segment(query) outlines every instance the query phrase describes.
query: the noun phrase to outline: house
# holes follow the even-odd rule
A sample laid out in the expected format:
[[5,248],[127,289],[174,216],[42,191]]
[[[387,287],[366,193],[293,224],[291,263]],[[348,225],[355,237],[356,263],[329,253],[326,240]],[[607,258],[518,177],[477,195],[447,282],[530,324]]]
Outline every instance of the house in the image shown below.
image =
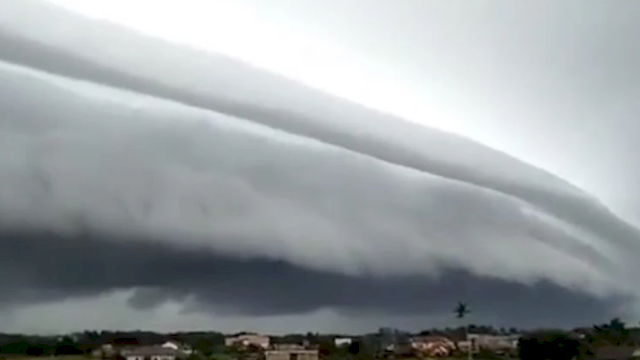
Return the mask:
[[160,345],[156,345],[152,346],[139,346],[121,351],[121,355],[127,360],[176,360],[185,359],[188,355],[184,352],[173,348]]
[[429,335],[425,336],[415,337],[410,340],[412,348],[415,349],[418,354],[422,354],[428,357],[443,357],[450,356],[456,349],[456,344],[451,340],[444,336]]
[[273,350],[291,351],[298,350],[302,350],[306,349],[306,345],[294,344],[274,344],[273,346]]
[[469,340],[459,340],[455,342],[457,347],[460,352],[464,353],[468,353],[470,348],[471,350],[472,348],[473,353],[477,353],[479,351],[477,345],[473,342]]
[[239,335],[225,338],[225,346],[229,347],[240,346],[244,347],[253,346],[264,349],[268,349],[270,345],[270,338],[267,336],[255,334],[241,334]]
[[91,354],[93,358],[104,359],[106,359],[111,358],[115,356],[117,352],[114,348],[112,344],[104,344],[97,348],[98,349],[93,350]]
[[190,355],[193,353],[193,350],[183,344],[180,343],[175,341],[167,341],[161,345],[162,347],[184,352],[185,354]]
[[417,352],[415,348],[410,344],[391,344],[385,348],[382,357],[385,358],[415,358]]
[[164,342],[161,346],[165,348],[170,348],[176,350],[178,350],[182,348],[183,347],[176,342],[170,341]]
[[337,348],[346,347],[347,347],[352,344],[353,340],[350,338],[343,337],[339,337],[334,339],[334,343]]
[[309,350],[311,349],[289,348],[291,349],[270,350],[265,352],[265,360],[319,360],[319,352],[317,349]]
[[473,344],[474,352],[478,352],[480,350],[486,350],[499,353],[508,353],[517,349],[519,339],[519,335],[500,335],[478,334],[469,334],[468,339]]

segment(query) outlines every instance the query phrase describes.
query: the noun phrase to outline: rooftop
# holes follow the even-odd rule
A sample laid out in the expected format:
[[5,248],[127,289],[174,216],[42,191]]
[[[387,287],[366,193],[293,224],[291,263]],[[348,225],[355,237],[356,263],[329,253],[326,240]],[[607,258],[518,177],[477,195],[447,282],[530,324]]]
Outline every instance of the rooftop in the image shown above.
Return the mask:
[[184,355],[184,352],[179,351],[172,348],[166,347],[159,345],[155,345],[153,346],[143,346],[135,347],[123,352],[123,356],[150,356],[159,355],[176,356],[180,356]]

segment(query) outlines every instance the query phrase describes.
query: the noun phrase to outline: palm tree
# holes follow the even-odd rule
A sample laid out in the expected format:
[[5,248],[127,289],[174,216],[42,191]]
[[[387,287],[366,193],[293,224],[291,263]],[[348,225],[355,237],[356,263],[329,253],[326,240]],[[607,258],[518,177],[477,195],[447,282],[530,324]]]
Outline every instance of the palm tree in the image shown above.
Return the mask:
[[467,304],[461,302],[460,301],[454,311],[456,314],[457,318],[461,319],[465,317],[470,311]]
[[[463,319],[464,317],[470,313],[470,309],[466,303],[459,302],[454,311],[455,314],[458,319]],[[465,337],[469,345],[468,352],[468,359],[471,360],[472,358],[472,344],[469,340],[468,328],[467,326],[463,326],[463,327],[465,331]]]

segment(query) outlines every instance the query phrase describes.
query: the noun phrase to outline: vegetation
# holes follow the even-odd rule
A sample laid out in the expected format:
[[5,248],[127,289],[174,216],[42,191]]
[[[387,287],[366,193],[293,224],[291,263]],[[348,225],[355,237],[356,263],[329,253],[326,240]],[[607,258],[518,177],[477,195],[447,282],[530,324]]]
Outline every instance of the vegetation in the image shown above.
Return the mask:
[[593,335],[589,336],[588,341],[592,343],[605,343],[617,345],[621,345],[630,341],[630,330],[626,328],[626,324],[618,318],[613,318],[608,324],[596,325],[592,326],[595,330]]
[[68,337],[61,338],[31,337],[22,337],[18,335],[5,336],[6,341],[0,344],[0,353],[5,354],[22,355],[33,357],[47,355],[45,356],[76,355],[80,355],[85,353],[89,348],[81,343],[76,343]]
[[518,346],[518,353],[521,360],[537,360],[541,359],[556,360],[570,360],[579,354],[579,350],[580,344],[578,340],[570,338],[566,332],[558,331],[543,331],[521,337]]
[[[456,314],[457,319],[463,319],[470,313],[470,309],[469,309],[467,304],[461,302],[460,301],[454,310],[455,315]],[[468,344],[469,348],[467,351],[468,359],[471,359],[472,357],[473,352],[472,348],[472,344]],[[465,340],[469,341],[469,326],[465,326]],[[460,349],[458,347],[458,353]]]
[[[147,345],[173,340],[186,344],[195,350],[195,355],[188,360],[226,360],[249,359],[263,358],[264,354],[262,349],[254,348],[237,349],[224,346],[224,334],[216,332],[191,332],[164,334],[143,331],[125,332],[86,331],[62,337],[54,336],[47,337],[12,334],[0,334],[0,357],[12,357],[19,356],[21,360],[55,356],[63,357],[67,360],[76,360],[89,354],[103,344],[109,343],[116,344]],[[585,335],[583,339],[569,332],[558,330],[542,330],[526,334],[520,338],[517,354],[522,360],[570,360],[579,354],[594,355],[592,350],[600,346],[614,346],[635,343],[634,335],[640,332],[627,328],[625,323],[616,317],[605,324],[594,325],[593,328],[580,330]],[[272,337],[272,343],[308,343],[318,348],[321,360],[369,360],[386,357],[399,358],[416,356],[407,342],[409,334],[392,333],[393,342],[408,348],[391,354],[385,350],[390,335],[381,330],[377,333],[355,336],[348,336],[355,340],[350,346],[336,347],[333,338],[345,335],[323,335],[315,333],[295,334]],[[481,334],[500,334],[505,335],[517,333],[518,329],[497,329],[490,326],[469,325],[461,328],[433,329],[421,331],[421,335],[459,335],[466,331]],[[460,302],[454,311],[457,318],[464,319],[469,312],[468,306]],[[485,351],[476,354],[476,359],[501,359],[499,355]]]
[[86,331],[82,333],[72,334],[63,337],[57,336],[31,336],[16,334],[0,334],[0,354],[36,357],[43,356],[86,355],[90,353],[100,345],[110,343],[118,345],[150,345],[172,340],[183,343],[208,356],[221,350],[224,346],[224,334],[215,332],[191,332],[164,334],[142,331],[129,332],[93,331]]
[[561,360],[571,360],[575,357],[588,358],[593,357],[596,350],[602,347],[629,346],[640,346],[639,338],[634,338],[632,330],[626,327],[625,323],[618,318],[613,318],[609,323],[600,325],[594,325],[592,329],[582,329],[583,338],[560,330],[537,331],[539,332],[529,334],[520,338],[518,350],[519,356],[522,360],[536,360],[540,359]]

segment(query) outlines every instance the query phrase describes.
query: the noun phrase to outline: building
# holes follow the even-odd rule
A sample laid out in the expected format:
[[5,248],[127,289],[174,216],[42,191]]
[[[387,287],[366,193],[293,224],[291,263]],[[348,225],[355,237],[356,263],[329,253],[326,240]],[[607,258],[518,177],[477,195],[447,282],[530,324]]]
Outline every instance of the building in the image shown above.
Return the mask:
[[92,351],[92,354],[91,352],[93,358],[103,359],[107,359],[112,358],[116,355],[117,351],[114,348],[112,344],[105,344]]
[[468,340],[461,348],[468,348],[469,344],[468,342],[472,343],[474,353],[481,350],[485,350],[498,353],[506,353],[514,351],[517,348],[520,335],[500,335],[478,334],[468,334]]
[[155,345],[153,346],[140,346],[124,350],[122,350],[121,355],[127,360],[174,360],[185,359],[188,355],[182,351],[160,345]]
[[412,338],[410,341],[412,348],[416,350],[417,353],[428,357],[444,357],[449,356],[455,352],[456,348],[456,344],[448,338],[443,336],[429,335],[427,336],[423,336]]
[[339,337],[334,339],[334,343],[337,348],[346,347],[347,347],[352,344],[353,340],[350,338],[343,337]]
[[414,358],[418,355],[416,349],[410,344],[392,344],[385,348],[382,353],[382,358]]
[[298,350],[302,350],[306,349],[306,345],[294,344],[273,344],[273,349],[271,350],[293,351]]
[[474,350],[472,351],[475,353],[479,352],[477,347],[476,344],[469,340],[460,340],[455,342],[459,351],[463,353],[468,353],[470,348]]
[[255,334],[240,334],[242,335],[233,336],[225,338],[225,346],[229,347],[240,346],[244,347],[253,346],[264,349],[268,349],[270,345],[270,338],[267,336]]
[[296,348],[292,348],[288,349],[272,350],[265,352],[265,360],[319,360],[319,351],[316,349],[313,350]]
[[397,345],[409,345],[410,343],[411,335],[405,332],[401,331],[397,329],[387,327],[379,328],[377,335],[379,340],[379,344],[381,349],[386,349],[391,350]]
[[180,343],[175,341],[167,341],[161,345],[162,347],[172,349],[176,351],[180,351],[188,355],[192,354],[193,350],[183,344]]

